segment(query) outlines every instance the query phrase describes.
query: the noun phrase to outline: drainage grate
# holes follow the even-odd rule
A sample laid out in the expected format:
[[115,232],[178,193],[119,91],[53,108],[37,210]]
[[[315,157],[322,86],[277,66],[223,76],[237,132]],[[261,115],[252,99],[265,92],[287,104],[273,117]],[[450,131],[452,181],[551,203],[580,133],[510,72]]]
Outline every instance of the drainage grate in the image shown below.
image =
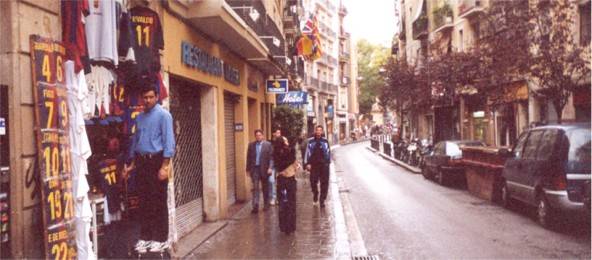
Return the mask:
[[377,260],[381,259],[377,256],[379,255],[368,255],[364,256],[354,256],[353,255],[352,260]]

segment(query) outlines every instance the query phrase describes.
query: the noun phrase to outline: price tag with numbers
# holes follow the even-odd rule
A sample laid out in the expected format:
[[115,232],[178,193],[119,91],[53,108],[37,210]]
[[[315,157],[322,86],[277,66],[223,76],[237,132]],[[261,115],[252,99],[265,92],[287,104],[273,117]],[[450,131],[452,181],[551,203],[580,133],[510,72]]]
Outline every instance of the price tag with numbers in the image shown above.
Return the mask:
[[40,174],[42,182],[42,196],[46,258],[59,260],[66,259],[76,259],[77,255],[76,247],[74,218],[75,214],[74,201],[75,200],[72,187],[72,166],[69,126],[68,95],[64,72],[65,48],[61,43],[34,35],[30,37],[34,94],[35,106],[35,124],[37,144],[37,150]]

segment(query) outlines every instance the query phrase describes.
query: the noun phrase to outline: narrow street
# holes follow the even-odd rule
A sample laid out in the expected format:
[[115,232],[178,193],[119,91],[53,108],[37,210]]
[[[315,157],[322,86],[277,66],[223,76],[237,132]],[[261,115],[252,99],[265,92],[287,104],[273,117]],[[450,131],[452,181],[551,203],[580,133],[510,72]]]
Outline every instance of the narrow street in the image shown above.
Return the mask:
[[334,151],[334,156],[337,174],[344,182],[363,239],[369,255],[379,255],[381,259],[418,259],[495,258],[568,258],[590,259],[590,226],[574,223],[562,226],[561,231],[549,231],[539,226],[533,221],[529,210],[520,209],[508,210],[497,205],[472,196],[462,187],[443,187],[434,182],[426,180],[419,174],[413,174],[367,150],[368,142],[342,146]]

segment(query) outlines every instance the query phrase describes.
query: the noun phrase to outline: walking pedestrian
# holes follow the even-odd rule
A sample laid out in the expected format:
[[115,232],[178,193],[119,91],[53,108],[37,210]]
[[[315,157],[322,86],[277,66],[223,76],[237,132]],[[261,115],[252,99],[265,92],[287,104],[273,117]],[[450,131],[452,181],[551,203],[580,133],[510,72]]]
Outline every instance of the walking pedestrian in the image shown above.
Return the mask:
[[145,106],[144,111],[136,118],[136,131],[131,142],[129,158],[133,158],[131,164],[124,166],[123,177],[127,178],[129,172],[135,169],[136,178],[140,200],[138,212],[142,217],[140,223],[141,233],[140,238],[135,247],[138,253],[153,252],[164,252],[169,246],[168,238],[169,230],[167,196],[168,179],[170,168],[170,161],[175,152],[175,145],[172,115],[157,103],[158,98],[155,84],[141,90]]
[[[277,174],[276,167],[274,167],[274,161],[272,156],[271,166],[272,172],[268,179],[269,197],[270,199],[269,204],[271,205],[275,205],[277,201],[276,190],[276,178]],[[274,142],[277,138],[281,137],[281,130],[278,128],[273,132],[272,137],[271,143],[273,144]]]
[[251,178],[253,186],[252,193],[252,209],[251,213],[258,213],[259,205],[259,191],[260,193],[259,184],[261,183],[264,202],[264,210],[268,209],[269,202],[268,179],[272,172],[272,170],[270,166],[272,157],[272,146],[270,142],[264,140],[263,131],[259,129],[255,130],[255,139],[257,140],[249,144],[247,154],[247,165],[246,169],[247,173]]
[[[315,129],[315,133],[313,138],[309,139],[306,152],[305,159],[306,170],[310,172],[310,181],[313,194],[313,205],[317,205],[320,199],[320,207],[325,208],[325,200],[327,196],[329,180],[329,169],[331,157],[330,156],[330,149],[329,142],[323,136],[323,132],[324,130],[322,126],[317,126]],[[318,185],[320,181],[320,198],[319,197]]]
[[291,146],[285,137],[280,136],[274,140],[274,161],[277,172],[277,191],[279,195],[279,220],[280,230],[286,234],[290,234],[294,232],[296,228],[296,190],[297,188],[295,175],[299,165],[296,161],[296,152],[292,144]]

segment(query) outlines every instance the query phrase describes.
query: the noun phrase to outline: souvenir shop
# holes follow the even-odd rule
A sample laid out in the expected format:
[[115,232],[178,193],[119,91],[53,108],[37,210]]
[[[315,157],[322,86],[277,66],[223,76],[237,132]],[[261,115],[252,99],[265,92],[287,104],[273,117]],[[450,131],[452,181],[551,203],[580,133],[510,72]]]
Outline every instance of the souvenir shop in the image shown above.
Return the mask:
[[[158,13],[151,9],[148,1],[61,1],[62,42],[31,36],[34,84],[37,104],[46,104],[36,107],[38,153],[41,172],[42,210],[44,214],[45,252],[46,257],[87,259],[104,258],[125,258],[131,256],[133,245],[138,237],[136,228],[138,217],[133,213],[139,204],[135,182],[136,175],[132,172],[128,179],[122,179],[121,173],[125,164],[129,164],[132,159],[129,152],[130,139],[135,132],[135,119],[144,109],[141,92],[146,86],[155,85],[160,104],[168,98],[168,92],[163,80],[160,63],[161,52],[164,48],[163,32]],[[46,158],[43,152],[54,129],[59,137],[55,149],[60,155]],[[49,172],[55,167],[58,180],[52,179]],[[52,102],[56,102],[59,109],[54,114]],[[67,109],[59,107],[63,102],[67,98]],[[65,132],[69,134],[69,141],[62,141]],[[55,231],[56,226],[63,225],[63,231]],[[49,170],[46,178],[43,174],[43,167]],[[46,56],[50,60],[46,70]],[[51,124],[53,118],[60,123]],[[61,155],[69,152],[72,156]],[[69,215],[68,209],[72,203]],[[43,48],[50,45],[55,47]]]

